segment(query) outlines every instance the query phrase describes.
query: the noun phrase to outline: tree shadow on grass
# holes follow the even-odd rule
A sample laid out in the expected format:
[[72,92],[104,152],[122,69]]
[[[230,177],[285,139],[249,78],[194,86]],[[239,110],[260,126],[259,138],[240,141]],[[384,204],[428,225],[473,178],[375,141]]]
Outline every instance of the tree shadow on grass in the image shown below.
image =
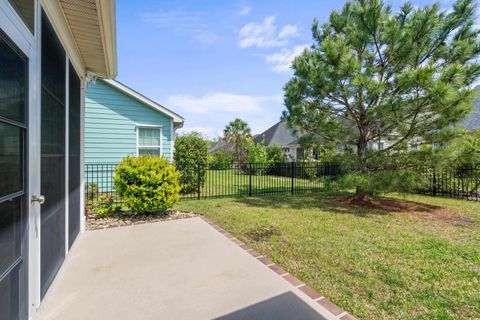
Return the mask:
[[370,203],[365,205],[360,205],[351,201],[353,194],[346,192],[323,192],[321,193],[309,193],[298,195],[277,195],[257,197],[241,198],[235,199],[235,202],[241,203],[248,206],[254,207],[280,209],[296,209],[300,210],[305,209],[317,209],[328,212],[343,214],[349,214],[362,217],[366,217],[370,215],[384,215],[403,212],[419,212],[423,213],[432,212],[442,209],[442,207],[418,202],[386,197],[378,197],[372,198]]

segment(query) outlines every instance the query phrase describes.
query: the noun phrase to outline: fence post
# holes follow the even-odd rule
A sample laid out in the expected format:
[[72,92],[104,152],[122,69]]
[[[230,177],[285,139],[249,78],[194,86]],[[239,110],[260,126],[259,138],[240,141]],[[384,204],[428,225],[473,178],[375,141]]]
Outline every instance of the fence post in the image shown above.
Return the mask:
[[295,168],[295,163],[293,160],[291,163],[291,194],[294,194],[294,184]]
[[436,171],[434,168],[433,173],[433,196],[436,196],[437,190],[436,175]]
[[249,197],[253,196],[252,195],[252,165],[249,161]]
[[200,200],[201,196],[201,185],[200,181],[201,173],[201,165],[202,164],[198,163],[197,172],[197,199]]

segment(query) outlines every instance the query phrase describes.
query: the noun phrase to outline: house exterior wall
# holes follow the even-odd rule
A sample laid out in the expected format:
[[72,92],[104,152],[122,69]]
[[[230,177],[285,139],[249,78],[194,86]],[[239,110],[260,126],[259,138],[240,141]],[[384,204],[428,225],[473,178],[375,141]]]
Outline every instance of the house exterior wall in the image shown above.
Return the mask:
[[173,124],[172,119],[113,87],[101,80],[97,80],[95,83],[91,82],[87,85],[85,115],[85,164],[92,164],[116,164],[126,156],[137,154],[137,128],[143,126],[157,126],[162,128],[162,155],[171,161],[173,153]]
[[[20,206],[10,210],[16,219],[7,218],[5,228],[0,229],[0,238],[5,241],[5,249],[16,248],[13,263],[2,256],[9,264],[9,268],[0,270],[0,319],[35,319],[43,298],[42,286],[46,277],[42,272],[42,263],[52,261],[53,253],[66,256],[70,249],[70,245],[79,231],[70,232],[69,222],[77,221],[84,224],[83,195],[83,144],[78,145],[77,141],[83,139],[82,126],[77,124],[83,122],[86,64],[93,59],[82,59],[79,48],[63,10],[66,1],[33,0],[35,1],[0,1],[0,30],[4,49],[2,53],[4,59],[14,57],[4,48],[10,48],[26,59],[25,91],[21,87],[24,103],[25,119],[13,123],[19,132],[24,137],[20,139],[21,157],[14,148],[0,151],[8,156],[15,155],[15,162],[6,163],[4,167],[18,173],[16,164],[20,164],[22,178],[21,189],[0,198],[0,214],[12,214],[3,206],[19,199]],[[45,154],[41,143],[49,140],[41,138],[46,135],[42,127],[48,127],[49,120],[41,111],[49,102],[43,99],[45,95],[43,84],[42,73],[49,74],[52,68],[41,66],[45,61],[54,55],[42,53],[46,46],[42,43],[48,34],[54,38],[63,54],[55,56],[54,66],[57,72],[64,63],[65,68],[64,73],[55,72],[55,84],[65,85],[65,96],[57,101],[63,115],[55,120],[57,125],[64,121],[62,130],[55,131],[55,137],[62,137],[65,141],[55,144],[56,151],[61,144],[63,156],[58,165],[64,168],[56,186],[64,185],[65,189],[59,188],[55,190],[57,198],[46,196],[46,201],[43,205],[45,192],[49,189],[43,185],[51,171],[45,174]],[[54,248],[46,245],[46,237],[52,234],[59,235],[66,240]],[[79,84],[73,88],[69,88],[70,74],[75,73],[79,76]],[[115,11],[111,10],[111,20],[95,16],[100,28],[102,23],[114,22]],[[70,160],[69,150],[73,150],[79,147],[74,154],[77,158],[80,151],[80,165]],[[88,1],[77,0],[69,2],[74,10]],[[15,119],[3,116],[0,124],[3,128]],[[50,215],[48,206],[53,207],[52,203],[63,203],[55,207],[56,215]],[[86,52],[97,45],[103,44],[91,40]],[[15,139],[11,139],[7,135],[8,145],[17,146]],[[5,88],[5,80],[2,84],[2,94],[14,89]],[[53,227],[46,224],[54,220],[61,221]],[[51,25],[51,32],[44,32],[45,24]],[[70,101],[69,93],[75,93],[75,100]],[[2,78],[12,78],[11,74],[5,73]],[[75,134],[75,139],[69,140],[71,132]],[[15,236],[9,234],[9,230],[15,230]],[[58,270],[62,262],[51,269]],[[76,118],[70,122],[70,115]],[[70,181],[74,184],[70,190]],[[113,0],[107,2],[111,5]],[[84,17],[78,20],[84,21]]]

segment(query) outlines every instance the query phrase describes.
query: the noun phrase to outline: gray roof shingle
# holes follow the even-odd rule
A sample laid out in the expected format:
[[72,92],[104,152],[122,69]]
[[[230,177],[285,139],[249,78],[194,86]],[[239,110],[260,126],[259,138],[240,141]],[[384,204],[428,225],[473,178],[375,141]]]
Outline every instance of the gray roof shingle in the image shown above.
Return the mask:
[[293,129],[287,127],[286,122],[280,121],[262,133],[255,136],[254,140],[255,144],[264,141],[265,146],[270,146],[275,145],[286,146],[296,141],[302,136],[299,132],[295,133]]

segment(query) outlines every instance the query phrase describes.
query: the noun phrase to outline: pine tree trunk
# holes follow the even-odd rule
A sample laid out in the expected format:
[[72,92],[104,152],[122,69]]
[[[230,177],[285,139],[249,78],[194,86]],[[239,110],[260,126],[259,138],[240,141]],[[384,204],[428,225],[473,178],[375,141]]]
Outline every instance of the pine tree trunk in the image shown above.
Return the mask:
[[365,202],[367,201],[367,197],[368,195],[364,187],[359,185],[358,184],[356,188],[355,201],[358,202]]
[[[359,143],[357,153],[360,164],[360,171],[362,174],[366,174],[367,172],[366,155],[366,149],[367,145],[365,140],[362,136]],[[368,195],[367,191],[364,186],[360,185],[357,185],[356,188],[355,201],[360,202],[366,202],[368,197]]]

